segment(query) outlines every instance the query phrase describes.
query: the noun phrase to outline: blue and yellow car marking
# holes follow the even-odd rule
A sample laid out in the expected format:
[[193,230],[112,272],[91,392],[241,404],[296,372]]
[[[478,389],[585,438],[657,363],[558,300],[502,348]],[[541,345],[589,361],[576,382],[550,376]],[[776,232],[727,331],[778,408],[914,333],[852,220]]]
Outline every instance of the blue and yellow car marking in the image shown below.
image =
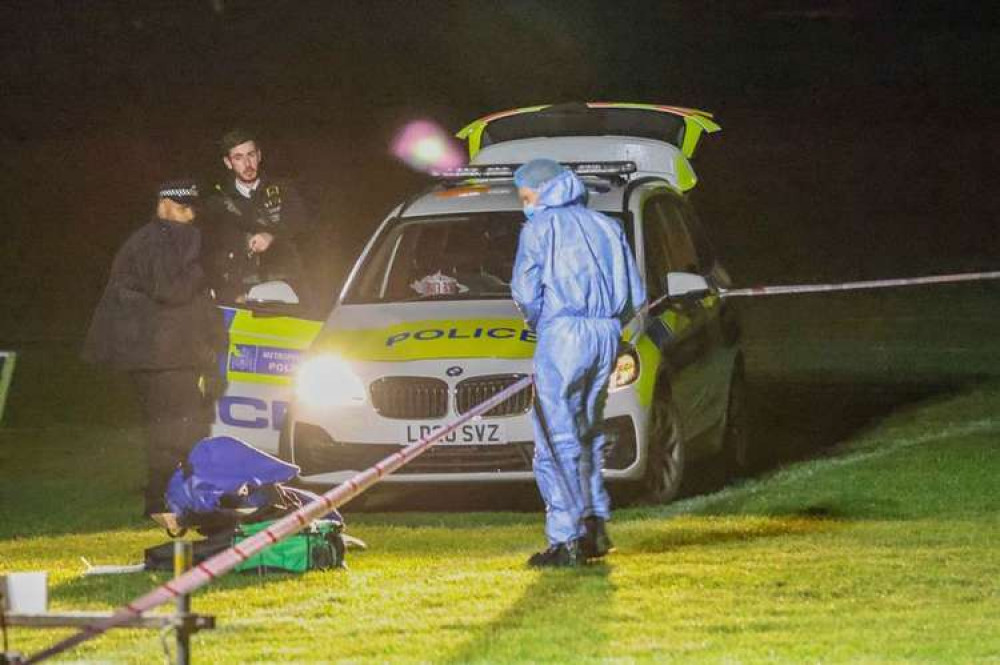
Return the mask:
[[459,358],[492,358],[523,359],[533,357],[536,336],[534,332],[526,328],[523,320],[499,318],[474,320],[437,320],[411,321],[378,328],[331,331],[320,336],[314,346],[314,350],[334,352],[347,360],[380,361],[402,361]]
[[288,317],[260,317],[247,310],[224,307],[223,312],[229,336],[229,346],[224,368],[229,383],[251,383],[281,385],[289,385],[292,377],[305,352],[311,345],[322,327],[322,322]]

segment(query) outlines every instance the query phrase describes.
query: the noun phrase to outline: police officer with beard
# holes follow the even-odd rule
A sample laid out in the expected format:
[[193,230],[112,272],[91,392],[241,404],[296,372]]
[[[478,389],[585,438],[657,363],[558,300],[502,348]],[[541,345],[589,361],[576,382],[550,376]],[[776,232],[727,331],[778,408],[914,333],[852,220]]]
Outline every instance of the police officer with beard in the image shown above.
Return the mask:
[[235,128],[223,136],[220,142],[222,160],[231,177],[218,184],[206,204],[205,229],[212,285],[222,302],[240,302],[252,285],[265,281],[280,280],[290,283],[302,303],[307,300],[303,263],[296,243],[307,229],[307,213],[303,202],[293,184],[288,180],[268,178],[262,171],[263,154],[255,133]]
[[216,355],[227,348],[221,313],[210,298],[204,272],[200,263],[201,235],[194,223],[198,188],[191,180],[168,182],[160,186],[154,218],[132,234],[115,256],[107,286],[95,311],[83,350],[84,361],[106,364],[129,373],[146,430],[147,485],[145,491],[145,515],[165,512],[164,496],[170,475],[198,440],[208,435],[214,414],[213,401],[223,387]]

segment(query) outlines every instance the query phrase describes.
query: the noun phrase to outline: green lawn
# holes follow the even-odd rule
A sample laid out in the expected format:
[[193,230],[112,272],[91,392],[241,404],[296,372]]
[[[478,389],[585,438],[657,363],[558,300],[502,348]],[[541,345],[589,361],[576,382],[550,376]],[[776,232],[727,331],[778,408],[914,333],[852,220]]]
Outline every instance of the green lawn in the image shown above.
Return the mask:
[[[755,442],[782,444],[754,480],[665,506],[620,509],[611,528],[619,549],[606,563],[579,570],[538,572],[522,565],[541,542],[541,514],[512,512],[348,514],[351,532],[371,544],[369,552],[349,552],[350,570],[281,577],[229,576],[194,597],[195,610],[217,615],[220,629],[194,637],[196,662],[589,662],[1000,662],[1000,454],[1000,383],[958,383],[996,371],[997,359],[929,364],[911,375],[906,369],[928,349],[872,334],[869,339],[900,346],[873,367],[871,345],[858,343],[860,362],[840,362],[836,381],[827,370],[829,358],[807,363],[817,338],[787,345],[794,389],[778,390],[782,377],[766,352],[775,340],[752,337],[747,341],[761,386]],[[46,427],[22,417],[0,431],[0,570],[48,569],[54,609],[110,609],[148,590],[165,577],[151,574],[83,579],[80,555],[96,563],[129,563],[165,536],[139,519],[138,472],[138,432],[95,416],[92,424],[73,420]],[[152,663],[162,655],[154,632],[119,631],[81,646],[59,662]],[[57,633],[12,629],[12,646],[30,653],[52,642]],[[763,317],[748,319],[748,333],[775,326],[769,304]],[[912,377],[935,384],[934,390],[892,390]],[[835,436],[813,431],[816,421],[840,425]],[[946,332],[936,331],[927,343],[936,347]],[[993,330],[968,324],[991,340]],[[831,415],[823,398],[838,406]]]

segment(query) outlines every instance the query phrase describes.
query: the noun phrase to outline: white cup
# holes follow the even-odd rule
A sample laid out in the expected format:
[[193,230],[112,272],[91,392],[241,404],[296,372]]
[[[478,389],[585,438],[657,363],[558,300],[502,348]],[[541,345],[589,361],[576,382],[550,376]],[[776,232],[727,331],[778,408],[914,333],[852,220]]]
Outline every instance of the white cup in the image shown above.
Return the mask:
[[0,577],[0,591],[3,595],[4,610],[12,613],[35,614],[47,612],[47,572],[42,571],[34,572],[19,572],[7,573]]

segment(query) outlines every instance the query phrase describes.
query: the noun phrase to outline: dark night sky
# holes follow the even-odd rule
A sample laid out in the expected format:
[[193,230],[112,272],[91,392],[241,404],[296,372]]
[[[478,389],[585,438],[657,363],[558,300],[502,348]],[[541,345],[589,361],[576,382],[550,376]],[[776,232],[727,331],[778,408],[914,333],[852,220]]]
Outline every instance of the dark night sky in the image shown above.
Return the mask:
[[591,99],[674,103],[713,110],[723,127],[695,162],[702,179],[695,200],[739,283],[871,277],[1000,266],[997,220],[998,43],[995,17],[974,5],[846,1],[782,2],[566,2],[519,0],[500,2],[257,2],[229,0],[145,3],[121,2],[24,2],[0,8],[2,66],[0,224],[3,229],[0,340],[80,333],[103,283],[112,254],[130,230],[145,220],[157,181],[185,173],[208,179],[218,175],[212,140],[233,122],[261,128],[271,170],[297,176],[323,226],[317,242],[327,282],[336,283],[382,214],[425,182],[386,156],[388,138],[405,118],[432,117],[453,129],[486,112],[533,103]]

